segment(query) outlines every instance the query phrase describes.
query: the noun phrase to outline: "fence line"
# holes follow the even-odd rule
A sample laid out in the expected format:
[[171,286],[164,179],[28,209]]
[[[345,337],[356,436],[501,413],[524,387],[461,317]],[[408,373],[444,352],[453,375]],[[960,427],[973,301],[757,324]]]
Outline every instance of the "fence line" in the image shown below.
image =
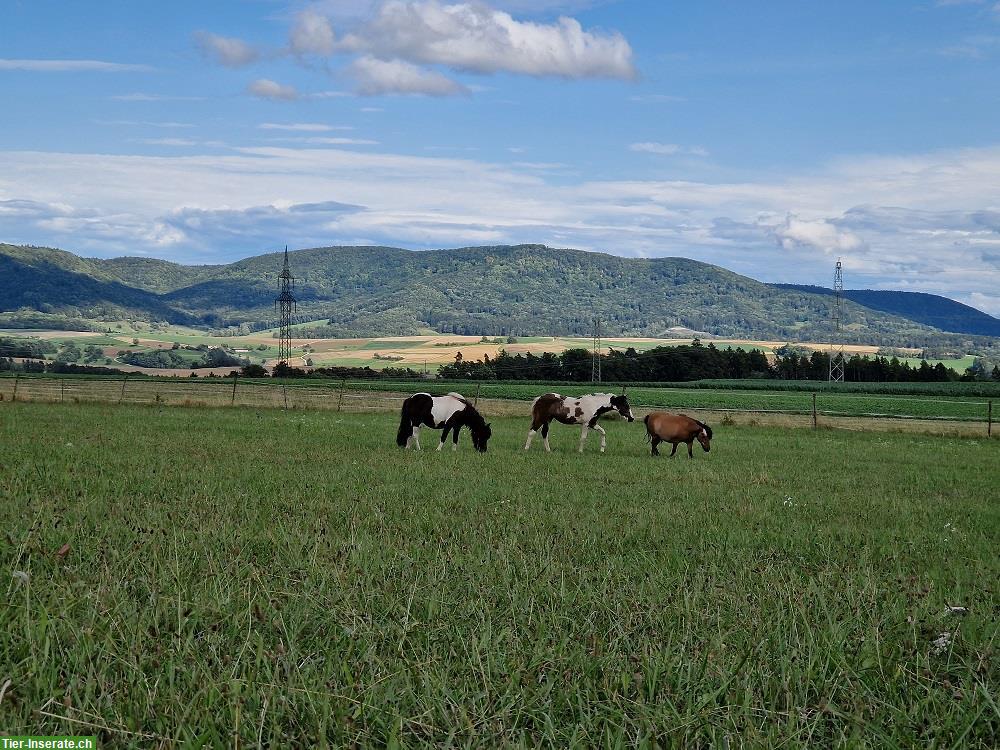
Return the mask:
[[[405,397],[421,386],[440,392],[461,387],[461,383],[374,383],[366,381],[279,383],[237,378],[189,380],[175,380],[128,377],[119,378],[19,377],[0,379],[0,399],[58,402],[86,402],[167,405],[329,409],[339,411],[397,410]],[[960,401],[889,395],[792,391],[777,393],[732,390],[663,388],[661,392],[670,396],[668,405],[649,403],[642,396],[657,389],[646,386],[632,391],[631,402],[636,409],[645,410],[661,408],[728,415],[809,417],[813,427],[817,427],[819,417],[901,421],[925,421],[930,423],[964,425],[986,423],[987,436],[992,436],[992,401]],[[867,410],[846,411],[842,408],[822,408],[822,399],[831,397],[849,400],[863,397],[869,407],[879,400],[912,403],[950,404],[965,407],[967,414],[929,415]],[[478,383],[475,398],[485,408],[514,413],[513,405],[527,413],[528,399],[506,396],[490,396],[490,391],[518,385]],[[752,401],[779,397],[802,405],[789,408],[761,408]],[[751,403],[741,407],[703,403],[707,400],[732,396]],[[2,386],[4,380],[13,382],[9,389]],[[386,386],[399,388],[395,390],[383,390]],[[979,417],[977,407],[985,407]]]

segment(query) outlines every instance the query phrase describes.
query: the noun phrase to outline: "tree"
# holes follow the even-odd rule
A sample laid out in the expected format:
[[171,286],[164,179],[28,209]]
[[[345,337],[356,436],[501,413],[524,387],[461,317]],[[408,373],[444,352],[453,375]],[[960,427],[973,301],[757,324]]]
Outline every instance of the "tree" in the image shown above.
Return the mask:
[[268,377],[268,372],[263,366],[256,364],[250,364],[245,366],[241,370],[241,376],[249,378],[261,378]]

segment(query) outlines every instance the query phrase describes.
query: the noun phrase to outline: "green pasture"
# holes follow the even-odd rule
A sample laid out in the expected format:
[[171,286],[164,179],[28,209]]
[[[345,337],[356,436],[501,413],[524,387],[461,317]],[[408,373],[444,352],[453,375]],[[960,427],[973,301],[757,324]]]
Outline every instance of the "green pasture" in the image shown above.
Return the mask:
[[711,453],[652,459],[640,424],[608,423],[608,453],[600,455],[593,436],[584,455],[575,452],[578,429],[552,427],[553,454],[523,451],[524,419],[495,419],[489,453],[476,454],[465,436],[458,452],[434,452],[435,433],[424,430],[422,453],[397,449],[395,415],[259,410],[14,404],[0,401],[0,727],[8,734],[98,734],[103,746],[618,747],[995,747],[1000,728],[997,646],[1000,521],[997,442],[912,435],[717,427]]
[[398,340],[374,339],[363,344],[345,345],[342,351],[361,351],[391,349],[401,349],[418,347],[427,345],[427,341],[417,340]]
[[[829,415],[860,417],[868,416],[973,421],[987,421],[987,399],[980,396],[959,396],[931,393],[920,395],[838,392],[826,390],[817,393],[816,406],[818,412]],[[695,388],[628,387],[626,391],[631,404],[638,407],[674,410],[730,410],[746,412],[785,412],[799,414],[811,414],[813,406],[813,393],[808,391],[750,390]],[[476,383],[437,380],[418,383],[407,382],[351,381],[351,388],[356,390],[423,391],[438,395],[454,391],[469,397],[530,401],[543,393],[555,391],[563,395],[578,396],[597,391],[620,392],[620,386],[587,384],[555,385],[520,383]],[[993,411],[993,418],[1000,422],[1000,402]]]
[[939,363],[944,365],[944,367],[952,369],[961,374],[967,369],[975,364],[976,357],[973,355],[967,355],[961,358],[943,359],[929,359],[923,360],[919,358],[900,358],[900,362],[905,362],[909,363],[911,367],[920,367],[922,361],[926,361],[930,367],[934,367]]

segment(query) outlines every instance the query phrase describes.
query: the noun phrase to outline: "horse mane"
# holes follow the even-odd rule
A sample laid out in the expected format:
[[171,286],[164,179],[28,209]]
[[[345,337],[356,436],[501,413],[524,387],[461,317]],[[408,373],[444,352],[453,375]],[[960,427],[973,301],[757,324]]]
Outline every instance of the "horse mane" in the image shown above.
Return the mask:
[[701,426],[705,431],[708,439],[712,439],[712,429],[706,424],[698,420],[694,420],[697,424]]
[[471,430],[482,430],[486,425],[486,420],[470,402],[464,401],[467,405],[466,410],[466,422]]

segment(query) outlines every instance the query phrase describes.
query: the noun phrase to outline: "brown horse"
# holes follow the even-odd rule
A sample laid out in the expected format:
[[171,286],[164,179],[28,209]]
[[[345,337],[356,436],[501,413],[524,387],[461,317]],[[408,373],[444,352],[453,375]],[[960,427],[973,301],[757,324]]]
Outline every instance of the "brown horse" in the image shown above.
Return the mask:
[[710,449],[710,441],[712,437],[712,430],[708,425],[682,414],[675,415],[664,412],[652,412],[644,418],[648,436],[651,440],[652,446],[651,454],[655,456],[659,455],[658,446],[660,442],[672,443],[673,447],[670,457],[674,457],[679,443],[687,443],[689,457],[693,458],[693,442],[696,438],[707,453]]

